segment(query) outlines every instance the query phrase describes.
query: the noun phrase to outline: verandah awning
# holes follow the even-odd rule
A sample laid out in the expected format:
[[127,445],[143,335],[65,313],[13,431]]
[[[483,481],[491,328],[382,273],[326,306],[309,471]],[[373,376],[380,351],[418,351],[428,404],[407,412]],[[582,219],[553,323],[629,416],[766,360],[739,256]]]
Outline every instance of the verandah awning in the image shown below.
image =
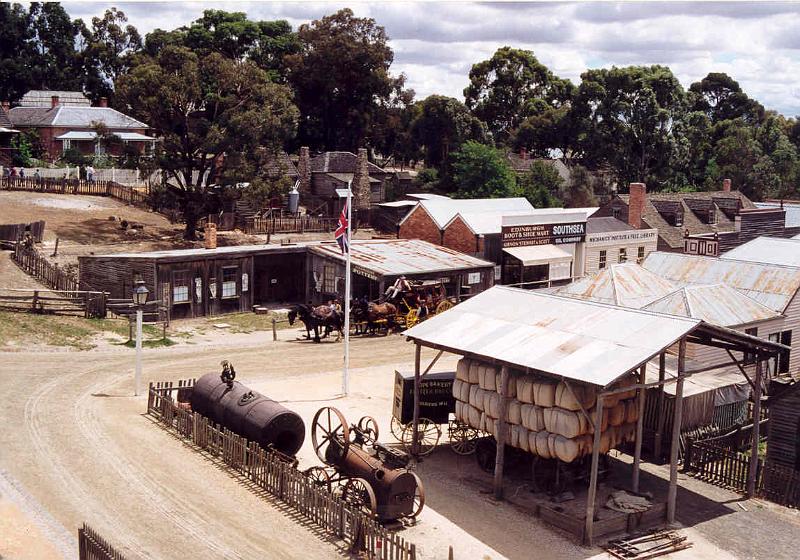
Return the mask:
[[571,262],[573,258],[571,254],[554,245],[539,245],[535,246],[531,246],[507,248],[502,249],[504,252],[521,261],[524,266],[530,266],[554,263],[567,263]]
[[[97,139],[97,133],[92,131],[70,131],[55,138],[58,140],[62,140],[91,141]],[[113,134],[124,141],[139,142],[147,142],[156,141],[157,139],[140,133],[130,132],[114,132]]]

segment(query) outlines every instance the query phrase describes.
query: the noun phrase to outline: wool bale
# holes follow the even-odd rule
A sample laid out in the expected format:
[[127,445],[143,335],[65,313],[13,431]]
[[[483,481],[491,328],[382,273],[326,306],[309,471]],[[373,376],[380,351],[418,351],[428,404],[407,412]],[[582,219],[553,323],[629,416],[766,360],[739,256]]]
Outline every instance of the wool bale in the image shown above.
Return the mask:
[[468,423],[464,420],[463,411],[464,403],[456,399],[455,404],[455,417],[457,421]]
[[547,442],[548,450],[550,458],[557,458],[556,451],[556,440],[559,436],[557,434],[549,433],[547,438]]
[[522,423],[521,409],[522,405],[519,401],[514,399],[509,401],[508,406],[508,420],[510,424],[517,425],[521,425]]
[[480,420],[478,429],[481,431],[490,432],[490,427],[491,419],[487,417],[486,412],[480,412]]
[[569,438],[573,438],[582,435],[588,431],[588,424],[584,416],[579,412],[568,411],[557,407],[543,409],[543,417],[545,429],[550,432]]
[[484,395],[484,410],[486,411],[487,415],[493,418],[499,418],[500,410],[500,405],[502,397],[498,394],[493,392],[486,391]]
[[636,423],[626,423],[619,427],[619,443],[628,443],[635,442],[636,436]]
[[639,414],[638,404],[637,399],[630,399],[625,401],[625,423],[628,424],[637,422]]
[[[506,396],[510,398],[516,398],[516,384],[517,378],[514,374],[509,374],[507,387],[506,388]],[[500,385],[500,373],[498,373],[497,384],[498,388]]]
[[523,403],[534,404],[533,395],[533,381],[528,378],[522,377],[518,377],[516,383],[516,395],[518,400]]
[[[600,431],[602,432],[606,430],[608,426],[609,422],[609,409],[604,406],[603,408],[601,422]],[[588,411],[589,416],[594,424],[596,417],[596,407],[594,407]],[[592,434],[594,433],[593,426],[588,424],[587,429],[587,433]]]
[[537,432],[529,430],[527,430],[528,438],[528,451],[534,455],[538,455],[536,448],[536,442]]
[[482,412],[473,406],[469,405],[465,405],[466,410],[465,415],[468,420],[468,424],[472,427],[479,430],[481,430]]
[[483,392],[477,384],[470,384],[469,396],[468,400],[469,404],[481,411],[483,410]]
[[555,382],[548,380],[539,380],[533,383],[533,401],[537,406],[546,407],[551,407],[555,406],[555,392],[557,385]]
[[469,374],[470,360],[467,358],[463,358],[458,361],[456,371],[456,379],[465,382],[469,383]]
[[595,405],[596,399],[596,390],[594,386],[585,384],[573,383],[568,386],[566,382],[562,381],[558,383],[556,390],[555,405],[566,410],[576,411],[582,408],[588,409]]
[[620,426],[625,423],[626,411],[626,407],[624,402],[618,402],[614,407],[610,408],[608,416],[608,423],[612,426]]
[[549,432],[544,431],[540,431],[536,433],[535,442],[535,446],[536,454],[541,457],[547,459],[552,458],[548,444]]
[[[629,387],[635,385],[637,382],[637,378],[633,375],[629,374],[620,379],[611,386],[612,389],[617,389]],[[636,396],[636,388],[624,392],[616,393],[607,398],[616,397],[617,401],[633,398]]]
[[512,445],[527,452],[529,451],[529,431],[524,427],[519,425],[511,426],[512,441],[517,442]]
[[616,444],[618,436],[618,428],[614,426],[609,426],[607,430],[606,430],[601,433],[600,448],[600,453],[604,454],[609,452]]
[[490,391],[496,391],[496,371],[494,367],[482,364],[478,367],[479,377],[479,384],[482,389]]
[[453,397],[457,400],[460,400],[462,386],[463,382],[457,378],[453,381],[452,389],[452,393]]
[[468,378],[470,384],[479,384],[479,362],[470,359],[468,372],[469,380]]
[[586,434],[573,439],[578,443],[579,447],[579,455],[583,456],[591,454],[593,445],[593,435]]
[[528,429],[534,431],[540,431],[545,429],[543,414],[543,409],[534,405],[526,404],[521,405],[521,411],[522,425]]
[[461,388],[461,392],[459,400],[463,402],[469,402],[470,390],[472,385],[466,382],[463,382]]
[[570,463],[577,459],[581,454],[581,448],[579,442],[575,439],[567,438],[558,434],[554,440],[554,455],[560,460],[566,463]]

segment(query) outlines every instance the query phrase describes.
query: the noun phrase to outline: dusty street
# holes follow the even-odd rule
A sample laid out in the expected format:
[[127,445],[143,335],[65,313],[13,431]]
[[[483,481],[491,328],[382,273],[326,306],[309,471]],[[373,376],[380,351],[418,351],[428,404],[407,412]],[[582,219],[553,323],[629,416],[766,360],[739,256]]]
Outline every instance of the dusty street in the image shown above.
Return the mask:
[[[3,353],[0,363],[0,393],[4,398],[0,421],[6,428],[0,435],[0,512],[21,520],[12,525],[0,523],[0,556],[14,558],[74,557],[76,528],[86,521],[132,558],[172,559],[265,558],[327,558],[344,556],[340,549],[282,511],[267,498],[257,496],[236,479],[153,423],[144,413],[145,397],[133,398],[133,351],[117,346],[102,346],[89,352],[56,352],[40,351]],[[239,380],[295,409],[309,424],[316,409],[327,404],[340,408],[351,423],[366,413],[378,418],[384,441],[389,441],[390,400],[394,367],[410,367],[414,350],[401,336],[353,339],[351,396],[340,399],[342,344],[328,343],[317,345],[295,340],[297,330],[279,330],[281,340],[272,343],[269,333],[246,335],[221,334],[216,341],[145,351],[145,379],[175,380],[217,370],[222,358],[234,362]],[[572,539],[507,503],[497,504],[481,491],[486,480],[471,457],[458,458],[444,446],[418,467],[427,492],[426,508],[418,525],[403,529],[403,536],[418,544],[421,559],[446,558],[448,545],[453,545],[456,559],[543,558],[577,559],[603,555],[600,550],[580,547]],[[747,502],[748,513],[733,505],[716,518],[699,514],[690,503],[692,493],[681,492],[678,516],[697,525],[687,531],[695,546],[675,558],[749,558],[758,556],[751,540],[742,538],[742,525],[758,526],[772,536],[771,557],[794,558],[792,537],[800,526],[788,510]],[[301,467],[317,464],[308,437],[300,455]],[[24,540],[39,541],[42,534],[48,537],[25,555],[15,554]],[[715,499],[723,503],[737,497],[714,488]],[[453,365],[453,359],[441,359],[441,366]],[[685,485],[707,487],[695,481],[681,482]],[[525,491],[511,484],[508,492]],[[647,468],[660,477],[659,467]]]

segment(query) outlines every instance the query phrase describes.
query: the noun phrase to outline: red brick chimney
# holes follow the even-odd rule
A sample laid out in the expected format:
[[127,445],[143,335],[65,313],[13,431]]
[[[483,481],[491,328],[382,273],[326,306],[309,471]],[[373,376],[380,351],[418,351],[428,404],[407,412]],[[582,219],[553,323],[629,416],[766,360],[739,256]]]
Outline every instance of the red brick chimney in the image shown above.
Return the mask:
[[106,97],[101,97],[98,101],[98,102],[97,106],[103,108],[108,107],[108,98]]
[[360,148],[358,152],[352,185],[352,189],[355,200],[354,207],[358,209],[369,209],[371,202],[371,194],[369,181],[367,148]]
[[725,178],[727,179],[723,179],[723,183],[722,188],[723,192],[730,192],[731,190],[731,179]]
[[637,229],[641,228],[641,222],[645,204],[646,202],[646,185],[643,183],[631,183],[629,187],[629,197],[628,220],[628,224]]
[[309,195],[311,192],[311,181],[310,158],[309,147],[301,147],[300,150],[298,164],[299,186],[299,192],[303,195]]
[[217,249],[217,228],[216,224],[210,223],[206,226],[205,230],[204,245],[205,249]]
[[60,104],[60,100],[59,96],[54,95],[52,96],[51,97],[51,108],[55,108],[56,107]]

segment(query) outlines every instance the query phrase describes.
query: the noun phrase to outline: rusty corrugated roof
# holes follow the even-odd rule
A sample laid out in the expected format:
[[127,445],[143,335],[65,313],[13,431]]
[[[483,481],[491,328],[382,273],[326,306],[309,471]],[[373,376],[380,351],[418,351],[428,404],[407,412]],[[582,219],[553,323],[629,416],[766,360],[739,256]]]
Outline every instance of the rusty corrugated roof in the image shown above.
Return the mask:
[[557,290],[557,294],[576,298],[638,309],[674,291],[678,287],[662,277],[647,270],[635,263],[614,264],[599,271],[593,275],[585,277]]

